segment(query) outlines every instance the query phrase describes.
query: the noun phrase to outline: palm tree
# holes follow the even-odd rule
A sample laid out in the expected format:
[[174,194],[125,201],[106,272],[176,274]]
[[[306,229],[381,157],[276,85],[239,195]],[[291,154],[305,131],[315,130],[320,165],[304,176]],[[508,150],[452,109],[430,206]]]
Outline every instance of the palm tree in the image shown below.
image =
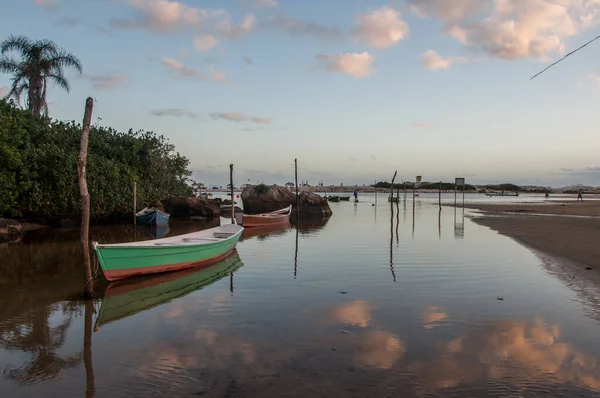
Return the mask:
[[[70,85],[63,72],[64,67],[72,67],[81,73],[82,65],[79,59],[72,54],[66,52],[51,40],[32,40],[24,36],[11,36],[0,44],[0,72],[12,73],[12,86],[6,98],[13,98],[20,103],[21,97],[25,92],[27,93],[26,102],[27,106],[35,115],[48,114],[48,106],[46,101],[47,85],[50,82],[70,92]],[[13,59],[5,54],[12,51],[19,52],[20,59]]]

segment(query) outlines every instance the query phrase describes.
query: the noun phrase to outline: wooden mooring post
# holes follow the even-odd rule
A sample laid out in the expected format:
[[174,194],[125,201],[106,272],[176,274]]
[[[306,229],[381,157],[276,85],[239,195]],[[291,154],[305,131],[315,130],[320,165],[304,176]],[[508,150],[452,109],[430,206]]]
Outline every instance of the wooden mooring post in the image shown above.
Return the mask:
[[390,195],[390,203],[393,203],[393,196],[394,198],[393,191],[394,183],[397,173],[397,169],[394,174],[391,182]]
[[94,298],[94,280],[92,274],[89,249],[89,229],[90,207],[90,200],[86,178],[86,167],[89,136],[94,100],[89,96],[86,101],[83,123],[83,127],[80,145],[80,151],[78,161],[78,168],[79,186],[82,209],[82,213],[80,237],[80,243],[82,255],[82,259],[84,286],[84,290],[83,295],[85,299],[89,299]]
[[230,164],[230,185],[231,205],[231,220],[232,224],[236,224],[235,215],[234,194],[233,175],[233,164]]
[[297,216],[299,213],[299,197],[298,178],[298,174],[297,157],[294,161],[295,165],[295,179],[296,199],[296,208]]
[[137,225],[137,216],[136,218],[137,210],[137,183],[134,179],[133,186],[133,217],[134,229]]
[[439,209],[441,210],[442,207],[441,202],[442,183],[440,180],[439,187],[439,196],[438,194]]

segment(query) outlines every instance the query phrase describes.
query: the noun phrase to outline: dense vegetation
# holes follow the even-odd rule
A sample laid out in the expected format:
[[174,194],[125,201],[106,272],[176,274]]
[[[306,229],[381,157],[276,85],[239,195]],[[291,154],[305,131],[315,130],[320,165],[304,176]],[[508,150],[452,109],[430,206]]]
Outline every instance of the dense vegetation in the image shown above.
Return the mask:
[[[50,219],[77,216],[80,212],[80,200],[78,187],[77,164],[81,133],[81,125],[74,122],[55,121],[19,108],[0,99],[0,216],[42,216]],[[88,189],[90,193],[92,217],[99,218],[111,215],[131,214],[133,181],[137,179],[137,202],[139,208],[155,200],[161,200],[174,195],[191,195],[191,189],[186,182],[190,173],[188,169],[189,161],[174,150],[174,146],[163,137],[150,132],[130,130],[126,133],[94,125],[90,131],[87,172]]]
[[[418,185],[418,189],[425,189],[439,190],[440,184],[439,182],[423,182]],[[401,189],[405,188],[408,189],[412,189],[414,182],[407,182],[403,183],[394,183],[394,189]],[[390,189],[391,185],[389,182],[377,182],[373,187],[380,188]],[[455,189],[454,183],[448,183],[442,182],[442,190],[446,191]],[[477,189],[474,185],[465,184],[465,191],[476,191]],[[462,187],[458,187],[459,190],[462,190]]]

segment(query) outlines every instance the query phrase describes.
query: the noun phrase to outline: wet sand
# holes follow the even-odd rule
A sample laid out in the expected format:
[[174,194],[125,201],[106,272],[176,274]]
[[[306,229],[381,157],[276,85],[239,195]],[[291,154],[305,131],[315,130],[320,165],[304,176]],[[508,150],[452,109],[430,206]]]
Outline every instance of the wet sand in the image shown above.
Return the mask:
[[573,272],[578,273],[584,271],[588,277],[600,281],[600,245],[598,240],[600,236],[600,202],[595,201],[581,202],[542,204],[513,203],[509,204],[479,204],[467,205],[468,208],[483,211],[483,215],[476,215],[473,219],[476,223],[486,226],[531,248],[565,260],[565,267],[571,268]]

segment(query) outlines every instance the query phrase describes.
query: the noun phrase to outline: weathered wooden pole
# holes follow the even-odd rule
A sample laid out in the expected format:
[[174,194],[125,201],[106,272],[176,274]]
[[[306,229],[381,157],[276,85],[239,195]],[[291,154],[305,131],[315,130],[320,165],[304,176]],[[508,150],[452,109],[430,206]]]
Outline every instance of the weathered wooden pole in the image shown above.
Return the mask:
[[374,184],[375,190],[375,203],[377,206],[377,195],[378,197],[377,193],[378,195],[377,186],[377,180],[375,180],[375,186]]
[[391,184],[390,199],[390,203],[394,202],[393,201],[393,188],[395,179],[397,174],[397,170],[396,170],[393,176]]
[[298,175],[297,158],[294,160],[295,164],[295,178],[296,198],[296,208],[297,216],[299,213],[299,196],[298,179]]
[[466,183],[463,182],[463,189],[462,202],[462,206],[464,209],[465,201],[465,189]]
[[231,205],[231,220],[232,224],[236,224],[235,217],[234,194],[233,177],[233,164],[230,164],[230,185]]
[[83,127],[80,145],[80,151],[78,161],[78,168],[79,186],[82,208],[82,214],[80,240],[83,264],[84,293],[83,291],[84,298],[89,299],[94,297],[94,282],[91,268],[89,248],[89,229],[90,207],[90,200],[86,178],[86,169],[89,134],[93,108],[93,99],[89,96],[86,101],[85,110],[83,121]]
[[457,205],[457,186],[455,181],[455,190],[454,188],[455,194],[455,207],[454,205],[455,209]]
[[137,185],[136,187],[137,184],[135,180],[134,179],[133,186],[133,217],[134,227],[138,226],[137,225],[137,216],[136,218],[137,210]]
[[440,180],[439,191],[439,201],[438,199],[439,205],[439,206],[440,211],[442,207],[441,202],[441,195],[442,187],[442,183]]

